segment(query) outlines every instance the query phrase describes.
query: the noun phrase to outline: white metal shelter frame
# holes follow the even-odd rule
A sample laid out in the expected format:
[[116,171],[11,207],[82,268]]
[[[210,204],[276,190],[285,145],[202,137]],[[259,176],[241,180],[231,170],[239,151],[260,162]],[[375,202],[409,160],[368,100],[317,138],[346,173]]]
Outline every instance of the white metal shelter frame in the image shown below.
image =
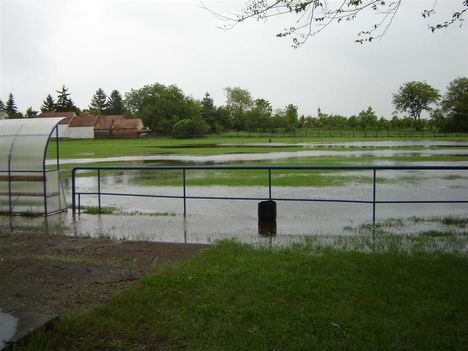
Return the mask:
[[[0,212],[10,214],[33,214],[46,216],[50,214],[60,212],[66,208],[64,193],[60,179],[58,124],[64,118],[32,118],[30,119],[0,120]],[[46,164],[47,151],[50,139],[55,135],[56,148],[56,160],[49,165]]]

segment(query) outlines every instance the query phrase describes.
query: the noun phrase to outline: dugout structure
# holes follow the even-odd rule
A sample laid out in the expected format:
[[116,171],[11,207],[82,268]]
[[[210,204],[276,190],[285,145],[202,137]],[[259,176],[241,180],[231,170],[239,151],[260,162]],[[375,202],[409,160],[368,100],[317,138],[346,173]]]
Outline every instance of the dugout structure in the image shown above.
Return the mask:
[[[64,192],[60,177],[59,152],[58,125],[63,118],[21,118],[23,119],[0,120],[0,212],[4,214],[19,214],[42,215],[46,216],[63,211],[66,207]],[[48,147],[55,144],[55,150],[49,150],[51,155],[55,153],[53,159],[47,160]],[[49,143],[53,137],[55,143]]]

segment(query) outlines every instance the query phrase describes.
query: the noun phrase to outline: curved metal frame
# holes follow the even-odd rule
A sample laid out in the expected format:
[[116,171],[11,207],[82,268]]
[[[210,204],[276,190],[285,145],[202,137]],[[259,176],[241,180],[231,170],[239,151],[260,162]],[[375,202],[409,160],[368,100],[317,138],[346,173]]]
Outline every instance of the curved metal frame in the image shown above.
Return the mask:
[[[17,213],[13,211],[12,201],[13,191],[12,187],[13,175],[14,172],[31,173],[37,173],[42,172],[43,192],[44,210],[43,214],[46,216],[52,213],[48,209],[47,198],[48,200],[47,187],[47,169],[46,158],[50,140],[55,132],[56,138],[56,167],[54,171],[60,171],[59,158],[59,148],[58,125],[64,118],[47,118],[47,121],[50,125],[52,119],[54,120],[49,133],[37,134],[38,135],[47,136],[42,155],[42,163],[39,159],[38,163],[42,165],[42,169],[32,170],[21,170],[21,171],[13,169],[11,164],[12,160],[12,155],[14,151],[14,146],[18,136],[21,136],[21,131],[28,122],[28,120],[21,120],[22,123],[15,132],[10,144],[8,157],[7,170],[0,170],[0,172],[7,173],[8,175],[8,213],[11,215]],[[59,185],[59,209],[62,205],[62,201],[60,191],[60,183]],[[35,123],[42,119],[34,119]],[[43,122],[46,122],[45,118]]]

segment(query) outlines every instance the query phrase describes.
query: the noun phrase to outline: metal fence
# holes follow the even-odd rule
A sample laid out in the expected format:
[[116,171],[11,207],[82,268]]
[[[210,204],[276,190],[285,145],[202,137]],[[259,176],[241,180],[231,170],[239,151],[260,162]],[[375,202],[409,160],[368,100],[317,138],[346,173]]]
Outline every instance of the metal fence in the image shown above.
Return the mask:
[[[82,195],[97,195],[98,212],[101,213],[101,198],[105,196],[126,196],[152,198],[182,199],[183,203],[183,214],[187,216],[187,200],[228,200],[263,201],[267,200],[276,201],[303,202],[320,202],[343,203],[368,204],[372,206],[372,223],[375,224],[376,218],[376,204],[461,204],[468,203],[468,198],[464,200],[437,199],[431,200],[376,200],[377,182],[377,171],[401,170],[406,171],[413,170],[436,171],[468,171],[468,166],[227,166],[102,166],[80,166],[72,169],[72,201],[73,215],[80,212]],[[275,171],[296,171],[294,170],[311,171],[372,171],[372,200],[354,200],[335,198],[295,198],[275,197],[272,193],[273,184],[272,179]],[[262,197],[248,197],[210,196],[195,196],[187,195],[187,173],[199,171],[218,171],[220,170],[240,170],[265,171],[265,176],[268,180],[268,196]],[[128,193],[101,191],[101,171],[180,171],[182,180],[182,195],[161,195]],[[91,192],[77,191],[76,181],[77,175],[81,171],[97,171],[97,191]]]

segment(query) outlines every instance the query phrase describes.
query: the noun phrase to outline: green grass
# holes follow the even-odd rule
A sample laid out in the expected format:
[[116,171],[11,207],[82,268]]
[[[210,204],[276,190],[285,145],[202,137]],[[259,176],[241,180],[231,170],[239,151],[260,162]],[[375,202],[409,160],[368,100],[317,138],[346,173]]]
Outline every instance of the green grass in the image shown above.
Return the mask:
[[118,209],[114,207],[106,207],[102,206],[99,210],[99,207],[89,206],[81,206],[81,212],[85,214],[114,214]]
[[410,217],[409,220],[414,223],[425,223],[423,222],[432,223],[439,222],[444,225],[449,226],[453,226],[461,228],[468,226],[468,218],[464,217],[454,216],[438,217],[440,216],[435,216],[431,217]]
[[[186,186],[268,186],[268,172],[263,170],[262,171],[252,170],[229,170],[203,171],[186,171]],[[352,182],[357,183],[367,183],[372,181],[371,177],[348,176],[342,175],[337,172],[289,171],[274,171],[272,174],[272,184],[275,186],[312,186],[316,187],[325,186],[338,186],[348,184]],[[150,186],[180,186],[182,183],[181,171],[142,171],[137,174],[134,180],[135,184]],[[380,179],[381,183],[384,180]]]
[[406,254],[397,252],[371,253],[346,252],[327,249],[313,255],[308,245],[287,249],[257,249],[230,242],[223,242],[189,261],[161,268],[113,298],[108,302],[83,313],[63,316],[50,331],[40,330],[20,349],[31,350],[317,350],[465,350],[468,343],[468,300],[465,295],[468,290],[468,258],[450,255]]
[[[248,146],[241,145],[237,146],[221,145],[219,144],[237,144],[268,143],[269,137],[254,137],[250,138],[242,137],[211,136],[191,139],[157,138],[109,139],[77,140],[60,140],[60,157],[64,159],[73,158],[91,158],[102,157],[152,155],[187,155],[200,156],[239,153],[259,153],[289,151],[298,151],[324,149],[319,146],[305,148],[300,146],[296,146],[292,143],[309,142],[338,142],[384,140],[408,140],[408,138],[342,138],[338,137],[332,138],[317,138],[309,137],[293,138],[283,137],[273,138],[271,142],[291,143],[291,146],[274,147],[268,146]],[[56,149],[52,143],[48,150],[48,158],[56,158]],[[326,148],[330,151],[351,151],[356,148]],[[443,140],[461,140],[461,138],[452,137]],[[383,148],[366,148],[366,150],[381,149]],[[441,140],[440,138],[428,138],[430,139]]]
[[[141,215],[158,217],[161,216],[176,216],[176,213],[170,212],[144,212],[135,210],[131,211],[126,211],[116,207],[105,206],[101,206],[101,208],[93,206],[81,206],[80,209],[81,213],[95,215],[109,215],[132,216]],[[71,208],[71,206],[68,207]]]

